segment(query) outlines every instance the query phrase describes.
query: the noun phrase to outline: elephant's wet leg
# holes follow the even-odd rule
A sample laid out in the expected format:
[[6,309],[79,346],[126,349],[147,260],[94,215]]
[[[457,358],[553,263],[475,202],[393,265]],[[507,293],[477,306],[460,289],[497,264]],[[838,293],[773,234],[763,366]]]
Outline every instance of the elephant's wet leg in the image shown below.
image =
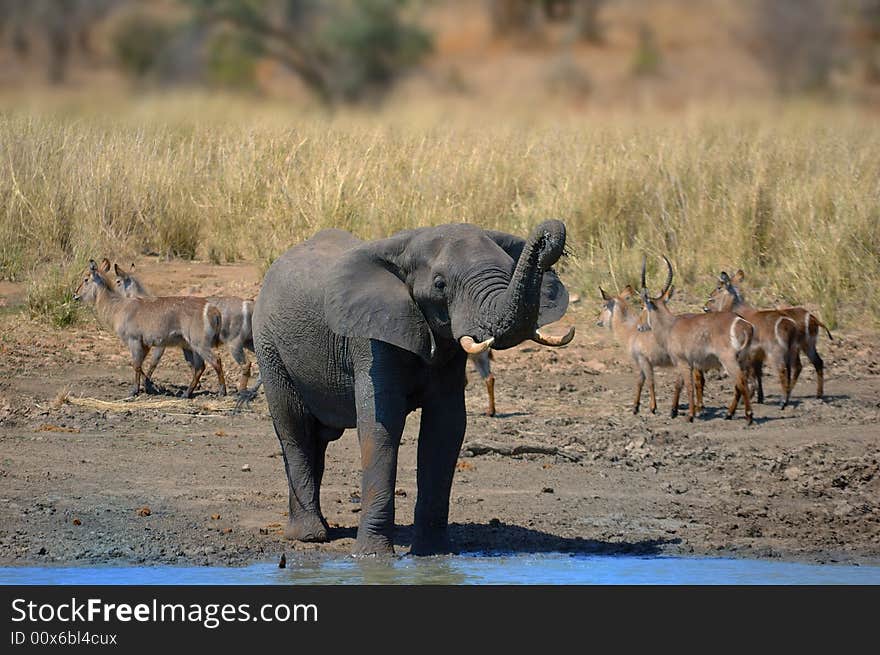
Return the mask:
[[357,555],[393,553],[394,520],[395,516],[394,495],[396,480],[398,449],[405,421],[406,411],[405,399],[397,393],[375,390],[370,382],[359,381],[356,385],[357,422],[362,464],[361,514],[354,551]]
[[289,518],[285,533],[286,537],[308,542],[324,541],[328,539],[326,522],[319,511],[320,478],[323,471],[323,463],[326,444],[319,443],[317,422],[304,406],[298,394],[291,386],[280,384],[274,380],[264,379],[263,383],[275,430],[281,447],[289,489]]
[[466,429],[466,415],[463,388],[459,390],[444,391],[431,395],[428,403],[423,406],[418,444],[417,467],[418,494],[415,510],[414,525],[415,529],[411,551],[415,555],[448,552],[447,530],[450,494],[456,465]]

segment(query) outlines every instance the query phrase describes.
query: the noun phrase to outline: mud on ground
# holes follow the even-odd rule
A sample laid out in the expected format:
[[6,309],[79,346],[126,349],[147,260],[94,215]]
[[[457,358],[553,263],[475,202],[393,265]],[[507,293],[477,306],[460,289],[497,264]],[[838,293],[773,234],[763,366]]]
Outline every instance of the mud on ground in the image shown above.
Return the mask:
[[[836,333],[834,342],[819,342],[827,368],[825,401],[814,399],[815,377],[807,362],[792,406],[782,412],[774,404],[756,405],[756,426],[721,419],[731,389],[730,380],[711,375],[707,383],[706,414],[693,424],[669,417],[670,373],[658,374],[659,413],[634,416],[629,411],[634,377],[626,357],[595,324],[596,304],[588,299],[573,306],[568,319],[577,323],[578,335],[570,347],[556,351],[532,345],[497,353],[495,363],[499,417],[484,417],[485,389],[471,370],[468,392],[468,431],[451,498],[451,536],[456,549],[467,551],[687,554],[880,563],[880,339],[876,334]],[[74,404],[80,398],[117,401],[125,397],[132,381],[126,353],[114,335],[90,320],[64,332],[32,323],[9,301],[0,313],[0,565],[121,564],[193,564],[236,565],[278,558],[282,552],[349,553],[359,517],[360,463],[356,437],[351,430],[329,447],[322,503],[333,530],[330,544],[314,545],[286,541],[281,534],[286,518],[287,490],[280,453],[262,397],[246,412],[232,416],[216,398],[216,378],[207,371],[195,401],[166,402],[162,409],[143,407],[143,402],[170,401],[188,380],[180,354],[168,352],[155,377],[169,395],[108,407]],[[144,260],[138,267],[157,293],[256,293],[258,276],[254,267],[173,263],[159,278],[161,263]],[[408,549],[415,498],[417,414],[410,417],[401,447],[396,499],[398,553]],[[767,385],[771,404],[779,392],[771,377]],[[516,446],[557,453],[518,453]],[[235,380],[234,364],[227,354],[223,360]]]

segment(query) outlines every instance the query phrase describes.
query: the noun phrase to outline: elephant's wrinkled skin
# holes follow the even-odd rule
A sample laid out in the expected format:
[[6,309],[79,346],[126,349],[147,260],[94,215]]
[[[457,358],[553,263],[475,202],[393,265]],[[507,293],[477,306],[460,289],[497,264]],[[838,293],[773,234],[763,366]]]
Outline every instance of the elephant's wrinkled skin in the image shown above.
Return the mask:
[[282,448],[289,485],[289,537],[305,541],[326,541],[328,528],[320,508],[320,489],[327,443],[340,437],[345,428],[357,427],[362,457],[362,509],[355,553],[393,553],[394,499],[398,448],[407,413],[422,407],[417,459],[418,496],[415,511],[412,553],[430,553],[445,550],[450,488],[466,425],[464,394],[466,354],[457,341],[466,335],[478,342],[494,337],[493,348],[506,349],[534,336],[536,327],[558,320],[565,311],[569,295],[551,268],[563,253],[566,229],[560,221],[545,221],[528,240],[466,224],[449,225],[405,231],[379,241],[364,242],[341,230],[326,230],[287,251],[269,268],[256,304],[253,321],[256,352],[274,427]]

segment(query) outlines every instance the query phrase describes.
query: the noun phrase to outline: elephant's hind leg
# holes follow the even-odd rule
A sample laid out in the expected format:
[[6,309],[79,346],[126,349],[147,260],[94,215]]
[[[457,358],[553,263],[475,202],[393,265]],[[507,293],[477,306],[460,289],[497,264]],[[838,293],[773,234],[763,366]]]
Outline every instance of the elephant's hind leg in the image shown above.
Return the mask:
[[289,488],[289,517],[285,537],[307,542],[328,541],[328,529],[320,509],[320,485],[324,467],[324,456],[327,442],[319,438],[319,424],[305,407],[296,391],[286,384],[279,384],[276,380],[264,378],[263,382],[277,437],[281,446]]

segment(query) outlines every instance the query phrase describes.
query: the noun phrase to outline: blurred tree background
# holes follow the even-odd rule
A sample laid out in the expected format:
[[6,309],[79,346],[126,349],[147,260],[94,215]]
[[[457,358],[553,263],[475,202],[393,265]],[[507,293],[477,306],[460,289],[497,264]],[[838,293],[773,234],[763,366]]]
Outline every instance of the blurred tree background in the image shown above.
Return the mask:
[[[428,71],[459,94],[473,88],[480,70],[507,53],[527,53],[541,63],[546,89],[583,101],[602,86],[600,78],[610,71],[629,76],[629,83],[671,88],[669,95],[682,94],[675,86],[689,76],[707,86],[739,83],[750,65],[762,71],[768,88],[783,95],[824,92],[843,77],[869,87],[880,86],[880,0],[607,0],[0,0],[0,71],[13,65],[39,67],[52,85],[70,84],[70,70],[111,66],[140,87],[188,84],[249,91],[263,90],[259,74],[269,63],[284,70],[326,105],[380,100],[412,71]],[[525,59],[500,66],[496,78],[522,89],[534,84]],[[432,64],[460,51],[479,29],[483,25],[484,41],[470,49],[470,60],[451,57],[445,67]],[[714,63],[717,69],[697,80],[694,73]],[[439,22],[424,17],[445,15]]]

